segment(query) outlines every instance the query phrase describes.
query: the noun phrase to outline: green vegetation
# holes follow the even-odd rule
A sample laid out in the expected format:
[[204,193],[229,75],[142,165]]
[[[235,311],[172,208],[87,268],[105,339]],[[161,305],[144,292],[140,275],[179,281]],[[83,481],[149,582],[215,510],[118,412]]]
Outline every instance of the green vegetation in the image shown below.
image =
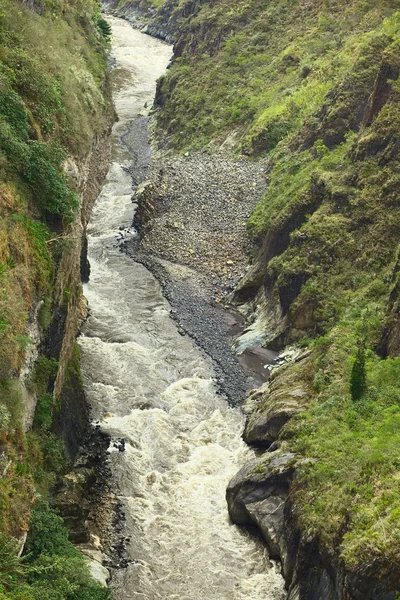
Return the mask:
[[76,8],[69,7],[61,19],[61,6],[53,5],[51,15],[38,16],[11,0],[1,0],[0,7],[0,166],[2,180],[18,182],[28,203],[32,201],[45,217],[48,213],[72,219],[79,204],[78,198],[69,185],[63,165],[69,151],[81,157],[90,147],[94,128],[99,126],[104,108],[104,101],[101,92],[105,67],[104,40],[110,33],[95,4],[89,0]]
[[61,518],[43,501],[36,505],[33,511],[29,532],[23,556],[18,559],[16,544],[10,540],[0,539],[0,600],[111,600],[111,593],[92,580],[82,554],[76,550],[68,539],[68,535]]
[[361,399],[366,390],[366,383],[365,360],[365,344],[363,339],[359,345],[355,359],[353,365],[350,376],[350,389],[352,400],[356,401]]
[[[24,356],[32,342],[25,332],[29,317],[40,305],[39,322],[43,335],[50,324],[52,312],[54,276],[61,253],[59,243],[75,218],[79,205],[76,184],[68,175],[66,161],[72,158],[78,163],[89,154],[96,133],[104,132],[110,120],[110,107],[106,92],[106,52],[111,30],[100,14],[100,7],[96,0],[65,1],[57,0],[33,1],[33,11],[17,0],[0,0],[0,476],[0,598],[6,600],[107,600],[111,595],[91,579],[83,557],[71,544],[62,521],[48,506],[55,483],[66,471],[66,454],[61,440],[55,435],[53,418],[58,408],[52,392],[58,368],[58,361],[40,356],[31,380],[24,388],[19,378]],[[38,397],[32,432],[26,433],[23,426],[29,394]],[[29,528],[29,533],[23,557],[19,557],[20,540]],[[76,291],[66,290],[64,301],[69,302]]]
[[270,162],[267,192],[248,220],[248,231],[260,252],[254,266],[250,286],[264,286],[268,296],[281,306],[283,334],[269,341],[279,344],[297,342],[312,349],[310,359],[288,369],[300,369],[296,376],[305,378],[311,391],[309,409],[288,424],[282,435],[287,447],[312,460],[303,468],[302,481],[293,492],[297,514],[304,530],[316,535],[329,553],[334,546],[350,570],[376,561],[382,576],[399,563],[400,367],[398,234],[400,230],[399,185],[400,152],[398,142],[400,123],[400,5],[398,1],[366,0],[303,2],[292,0],[232,2],[203,2],[194,14],[177,19],[182,38],[189,42],[159,85],[158,125],[168,133],[170,146],[178,150],[217,145],[235,129],[239,139],[237,151],[251,156],[268,155]]
[[371,350],[366,351],[366,386],[362,396],[354,401],[349,391],[349,383],[354,362],[360,350],[356,340],[349,335],[349,327],[357,325],[356,306],[348,310],[338,326],[327,335],[310,344],[314,350],[312,364],[308,366],[306,375],[314,379],[315,396],[308,410],[289,424],[284,434],[291,449],[318,460],[302,470],[307,484],[296,492],[298,517],[308,532],[317,534],[325,547],[330,549],[334,545],[340,547],[342,557],[350,568],[354,569],[367,562],[378,560],[383,570],[399,560],[399,484],[400,366],[400,358],[389,358],[382,360]]
[[[182,38],[196,38],[196,44],[189,44],[160,83],[162,109],[158,121],[171,137],[171,145],[178,149],[203,146],[216,138],[221,140],[235,127],[241,135],[243,153],[257,154],[270,151],[291,132],[296,131],[305,119],[312,116],[322,105],[326,97],[351,70],[363,45],[367,44],[373,32],[377,33],[385,16],[389,16],[398,6],[396,0],[389,2],[378,0],[342,2],[331,0],[320,3],[299,2],[291,0],[237,2],[233,5],[226,0],[211,3],[205,2],[190,19],[177,18]],[[372,70],[378,63],[376,54],[369,65]],[[354,71],[353,77],[358,77],[360,89],[365,83]]]

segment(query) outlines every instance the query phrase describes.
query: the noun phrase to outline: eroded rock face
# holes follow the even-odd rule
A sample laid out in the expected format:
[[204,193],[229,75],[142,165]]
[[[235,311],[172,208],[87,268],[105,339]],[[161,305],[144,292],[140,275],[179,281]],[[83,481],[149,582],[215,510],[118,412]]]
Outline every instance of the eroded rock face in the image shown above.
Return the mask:
[[305,410],[308,397],[309,399],[308,390],[301,384],[291,389],[277,390],[272,389],[268,386],[264,393],[262,394],[258,408],[248,416],[243,437],[245,441],[249,444],[266,447],[267,448],[278,439],[279,434],[287,422],[294,416]]
[[303,530],[299,526],[293,506],[291,494],[298,482],[298,471],[305,463],[304,459],[297,457],[292,453],[279,450],[268,454],[244,466],[230,482],[227,489],[227,500],[229,513],[233,521],[239,525],[254,525],[258,527],[267,545],[271,558],[280,559],[288,591],[288,600],[394,600],[396,595],[393,584],[399,574],[390,572],[376,580],[376,573],[380,571],[375,564],[367,564],[358,572],[346,571],[336,552],[332,549],[329,553],[322,550],[318,539]]
[[277,440],[283,428],[292,417],[305,410],[311,396],[308,381],[301,375],[302,367],[300,366],[289,369],[283,367],[273,374],[269,382],[254,392],[250,393],[246,401],[245,409],[248,413],[243,439],[249,444],[268,448],[271,444]]
[[288,497],[291,482],[293,478],[296,466],[296,458],[294,454],[279,451],[265,456],[244,466],[231,481],[228,486],[226,495],[229,513],[234,522],[241,525],[255,525],[260,529],[272,558],[281,558],[284,574],[287,575],[287,545],[284,533],[285,524],[284,513],[285,503]]
[[399,573],[389,569],[384,565],[366,564],[356,572],[350,572],[340,560],[337,542],[332,541],[332,548],[326,550],[318,538],[306,531],[299,521],[299,507],[295,503],[295,493],[301,484],[299,474],[309,461],[286,450],[283,446],[279,448],[284,438],[281,431],[292,416],[304,410],[311,396],[311,391],[304,373],[307,360],[287,365],[275,372],[270,382],[250,394],[245,404],[245,409],[249,414],[244,435],[245,441],[262,446],[269,446],[269,451],[245,465],[229,483],[226,496],[230,516],[234,523],[245,526],[257,526],[265,541],[271,558],[280,559],[288,593],[287,600],[396,600],[396,583],[399,579]]

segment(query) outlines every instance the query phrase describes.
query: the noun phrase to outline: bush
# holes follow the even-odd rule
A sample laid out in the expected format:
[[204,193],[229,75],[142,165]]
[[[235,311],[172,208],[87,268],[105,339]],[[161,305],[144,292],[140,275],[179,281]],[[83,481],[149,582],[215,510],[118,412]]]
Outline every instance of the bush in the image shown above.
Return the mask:
[[38,396],[34,418],[33,426],[36,428],[50,429],[52,424],[52,411],[54,399],[52,394],[47,392]]
[[33,509],[29,532],[24,552],[29,555],[29,561],[31,562],[37,558],[42,554],[62,556],[75,555],[77,552],[68,539],[68,533],[63,524],[62,518],[53,511],[49,507],[45,502],[41,502]]
[[0,431],[6,431],[10,422],[10,414],[6,406],[2,404],[0,404]]
[[98,17],[97,22],[97,26],[100,30],[103,36],[107,38],[111,36],[112,32],[111,26],[109,24],[104,18],[100,17]]
[[29,584],[29,592],[35,600],[111,600],[110,590],[104,589],[91,578],[87,564],[83,556],[68,539],[68,534],[61,518],[45,502],[41,502],[33,509],[31,524],[25,548],[27,574],[26,579]]
[[56,143],[48,143],[37,141],[30,141],[27,147],[28,149],[22,170],[23,176],[30,185],[38,206],[44,211],[53,214],[57,214],[72,220],[76,211],[79,206],[79,199],[77,195],[71,191],[68,185],[66,176],[62,169],[62,164],[66,157],[65,151]]
[[8,538],[4,535],[0,535],[0,584],[5,589],[9,589],[14,586],[16,582],[25,572],[21,561],[18,556],[18,544],[16,540]]
[[15,91],[10,88],[9,83],[4,74],[0,74],[0,114],[3,119],[6,120],[21,140],[28,140],[28,117],[26,108],[24,103],[20,96]]
[[40,394],[44,394],[47,392],[47,388],[50,381],[55,378],[57,373],[58,367],[58,362],[54,359],[49,359],[45,357],[40,357],[36,363],[35,372],[35,384],[36,388]]
[[64,474],[66,470],[66,461],[63,441],[54,434],[49,432],[48,430],[42,430],[38,435],[40,447],[43,457],[43,468],[49,473],[60,475]]

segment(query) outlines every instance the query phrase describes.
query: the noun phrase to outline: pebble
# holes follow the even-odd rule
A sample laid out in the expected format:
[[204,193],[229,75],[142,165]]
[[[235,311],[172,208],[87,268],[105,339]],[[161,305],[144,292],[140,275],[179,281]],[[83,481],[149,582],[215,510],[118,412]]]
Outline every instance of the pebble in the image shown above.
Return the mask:
[[262,170],[267,168],[267,158],[258,161],[240,160],[220,154],[210,155],[203,152],[188,152],[182,157],[157,156],[151,168],[150,180],[157,182],[152,186],[149,200],[155,207],[155,213],[151,223],[145,226],[140,245],[142,251],[191,268],[203,275],[209,276],[212,270],[214,277],[211,284],[229,284],[229,291],[237,284],[248,261],[248,255],[251,245],[246,232],[244,219],[248,217],[263,195],[266,185]]

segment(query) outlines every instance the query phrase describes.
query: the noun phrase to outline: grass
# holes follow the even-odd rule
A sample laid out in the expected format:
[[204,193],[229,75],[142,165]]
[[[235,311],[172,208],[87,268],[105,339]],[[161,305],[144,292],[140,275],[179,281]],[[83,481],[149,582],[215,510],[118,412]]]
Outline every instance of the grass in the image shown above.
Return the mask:
[[398,562],[400,530],[398,516],[398,504],[400,489],[398,473],[400,462],[399,444],[400,404],[400,358],[381,359],[370,349],[366,363],[367,385],[365,393],[356,401],[352,400],[350,392],[350,372],[356,358],[357,342],[349,332],[355,329],[354,315],[347,314],[324,340],[318,340],[319,348],[315,348],[315,397],[308,410],[289,425],[286,432],[292,450],[318,460],[303,470],[302,475],[307,484],[297,491],[296,505],[300,522],[306,530],[317,535],[327,550],[333,546],[339,548],[341,556],[352,571],[369,561],[379,561],[383,569]]

